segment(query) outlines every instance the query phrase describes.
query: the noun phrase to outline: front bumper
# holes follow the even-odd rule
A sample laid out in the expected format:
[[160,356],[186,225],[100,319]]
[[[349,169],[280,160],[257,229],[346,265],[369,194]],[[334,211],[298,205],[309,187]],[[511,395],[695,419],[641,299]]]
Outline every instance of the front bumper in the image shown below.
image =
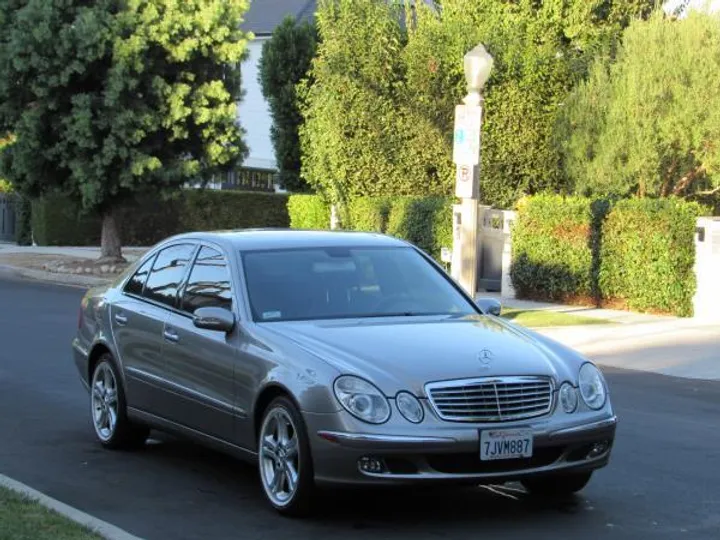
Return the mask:
[[[343,418],[338,422],[337,417],[346,415],[306,415],[311,441],[316,480],[320,484],[351,484],[387,485],[425,483],[500,483],[546,474],[590,471],[603,467],[608,463],[614,442],[617,420],[610,408],[600,413],[572,421],[559,422],[552,416],[547,419],[533,422],[484,425],[445,423],[413,432],[389,433],[389,426],[380,426],[384,432],[366,432],[343,429],[323,428],[328,424],[345,424],[353,419]],[[530,428],[533,433],[533,455],[528,458],[488,461],[480,460],[480,434],[483,429],[501,429],[505,428]],[[359,464],[371,460],[382,465],[382,471],[372,472]]]

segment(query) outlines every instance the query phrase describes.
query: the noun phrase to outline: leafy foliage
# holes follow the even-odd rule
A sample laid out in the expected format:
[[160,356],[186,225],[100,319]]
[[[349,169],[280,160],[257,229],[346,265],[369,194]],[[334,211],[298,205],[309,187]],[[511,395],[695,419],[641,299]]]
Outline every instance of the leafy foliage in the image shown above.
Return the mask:
[[641,311],[651,311],[686,316],[692,315],[692,301],[696,288],[696,281],[693,267],[695,258],[694,232],[697,218],[702,212],[701,206],[672,197],[667,199],[631,199],[619,201],[612,209],[603,228],[600,274],[600,286],[606,298],[624,303],[630,309]]
[[288,17],[275,30],[271,38],[263,44],[259,78],[264,96],[268,101],[273,121],[271,136],[279,169],[280,184],[290,191],[304,191],[308,189],[307,183],[300,177],[301,163],[301,155],[299,137],[299,129],[303,121],[298,105],[297,86],[306,76],[316,49],[317,33],[314,25],[308,22],[297,23],[293,17]]
[[517,219],[513,228],[513,259],[511,267],[511,278],[518,295],[524,298],[568,302],[579,301],[594,303],[598,298],[597,273],[599,264],[600,227],[607,210],[607,203],[580,197],[565,197],[558,195],[536,195],[522,200],[518,206]]
[[[118,209],[119,218],[124,222],[123,239],[127,245],[148,246],[174,234],[197,230],[215,230],[263,227],[287,227],[289,223],[288,210],[288,197],[284,195],[247,192],[204,190],[185,190],[166,199],[159,205],[156,197],[142,196],[135,200],[126,199]],[[78,219],[79,205],[65,195],[49,194],[33,201],[32,210],[34,235],[38,245],[97,245],[101,230],[101,219],[95,214],[87,213]]]
[[720,15],[691,11],[687,18],[676,20],[657,14],[647,21],[635,21],[626,31],[615,61],[602,57],[595,62],[588,80],[579,86],[568,101],[559,124],[558,134],[567,173],[574,181],[578,192],[624,196],[632,194],[653,196],[688,195],[704,191],[720,190],[720,80]]
[[452,247],[452,207],[453,199],[441,197],[399,197],[394,200],[389,216],[386,234],[404,239],[414,244],[439,261],[442,247]]
[[[34,195],[60,190],[71,195],[84,210],[101,212],[107,220],[108,231],[115,232],[114,208],[137,193],[173,190],[191,178],[208,177],[214,172],[233,165],[247,153],[236,118],[236,102],[240,96],[239,64],[244,56],[247,37],[240,27],[248,0],[101,0],[90,3],[78,0],[0,0],[0,127],[16,136],[16,141],[3,152],[2,171],[21,191]],[[110,233],[103,248],[104,256],[119,256],[119,243]]]
[[696,219],[705,209],[700,205],[676,198],[658,199],[625,199],[611,205],[608,200],[552,195],[537,195],[522,199],[513,231],[513,258],[511,278],[519,296],[525,298],[609,306],[687,316],[692,314],[692,299],[696,286],[693,268],[695,255],[694,234]]
[[317,18],[320,42],[311,72],[312,86],[306,83],[301,86],[302,108],[305,123],[301,131],[301,143],[303,155],[303,174],[310,184],[333,202],[344,203],[357,196],[443,192],[447,186],[437,173],[436,167],[426,168],[420,158],[406,151],[406,141],[422,137],[411,126],[421,129],[423,123],[421,118],[416,122],[402,101],[404,68],[402,58],[405,37],[400,24],[400,11],[396,4],[372,0],[323,0]]
[[0,178],[0,194],[5,194],[12,193],[14,190],[12,184],[6,180]]
[[350,201],[347,207],[346,227],[356,231],[379,232],[385,232],[388,228],[388,222],[393,205],[393,200],[389,197],[359,197]]
[[453,187],[452,140],[454,107],[465,94],[463,55],[479,42],[484,43],[496,60],[485,94],[486,115],[483,130],[481,197],[485,203],[510,208],[521,194],[567,188],[553,134],[557,111],[575,83],[583,77],[592,55],[611,48],[621,30],[633,16],[646,16],[654,4],[652,0],[627,2],[619,0],[567,0],[507,2],[503,0],[443,0],[441,11],[417,2],[417,18],[406,17],[397,4],[363,0],[327,0],[322,3],[318,18],[322,43],[312,69],[313,87],[303,89],[305,126],[301,133],[305,177],[334,201],[345,201],[357,196],[411,195],[449,195]]
[[324,199],[320,195],[298,194],[294,194],[289,196],[288,203],[288,211],[290,223],[290,227],[296,229],[319,230],[324,230],[330,228],[330,207]]

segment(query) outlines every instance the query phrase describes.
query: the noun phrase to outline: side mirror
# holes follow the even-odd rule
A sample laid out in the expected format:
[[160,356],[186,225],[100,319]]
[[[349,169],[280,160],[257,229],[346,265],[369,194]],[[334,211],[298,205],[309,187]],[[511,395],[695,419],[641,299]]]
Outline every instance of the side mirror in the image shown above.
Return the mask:
[[235,317],[233,313],[227,309],[216,307],[203,307],[195,310],[193,317],[193,323],[197,328],[228,333],[234,329],[235,325]]
[[478,297],[476,299],[476,303],[484,313],[496,316],[500,316],[502,311],[502,306],[501,302],[493,298],[488,298]]

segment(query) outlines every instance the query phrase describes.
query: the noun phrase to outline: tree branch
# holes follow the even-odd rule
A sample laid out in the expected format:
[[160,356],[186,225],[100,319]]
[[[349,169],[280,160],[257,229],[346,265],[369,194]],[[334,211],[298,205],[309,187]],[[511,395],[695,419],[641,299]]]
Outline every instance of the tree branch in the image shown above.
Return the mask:
[[673,195],[679,195],[688,188],[693,181],[701,174],[705,171],[704,166],[701,166],[691,171],[681,178],[679,182],[675,187],[673,191]]

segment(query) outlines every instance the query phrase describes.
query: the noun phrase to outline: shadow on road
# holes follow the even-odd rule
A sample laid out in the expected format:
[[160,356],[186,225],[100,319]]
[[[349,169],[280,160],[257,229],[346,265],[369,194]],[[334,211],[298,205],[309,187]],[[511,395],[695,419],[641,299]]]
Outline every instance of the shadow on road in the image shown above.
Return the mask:
[[225,455],[168,435],[156,433],[145,450],[132,456],[143,461],[148,468],[157,467],[190,473],[203,479],[192,489],[196,494],[203,494],[204,504],[212,504],[208,496],[222,497],[224,507],[241,506],[243,518],[237,521],[246,527],[248,514],[259,521],[272,522],[276,531],[291,530],[296,534],[301,530],[323,529],[329,533],[344,529],[362,530],[367,529],[391,530],[396,528],[406,534],[415,532],[424,536],[443,535],[451,529],[495,528],[509,530],[515,520],[523,527],[532,527],[534,519],[545,521],[557,514],[571,515],[580,514],[591,508],[585,498],[578,496],[565,499],[554,499],[541,500],[529,497],[519,484],[477,487],[369,488],[324,490],[320,492],[316,512],[312,517],[300,520],[285,519],[275,513],[264,500],[256,468]]

